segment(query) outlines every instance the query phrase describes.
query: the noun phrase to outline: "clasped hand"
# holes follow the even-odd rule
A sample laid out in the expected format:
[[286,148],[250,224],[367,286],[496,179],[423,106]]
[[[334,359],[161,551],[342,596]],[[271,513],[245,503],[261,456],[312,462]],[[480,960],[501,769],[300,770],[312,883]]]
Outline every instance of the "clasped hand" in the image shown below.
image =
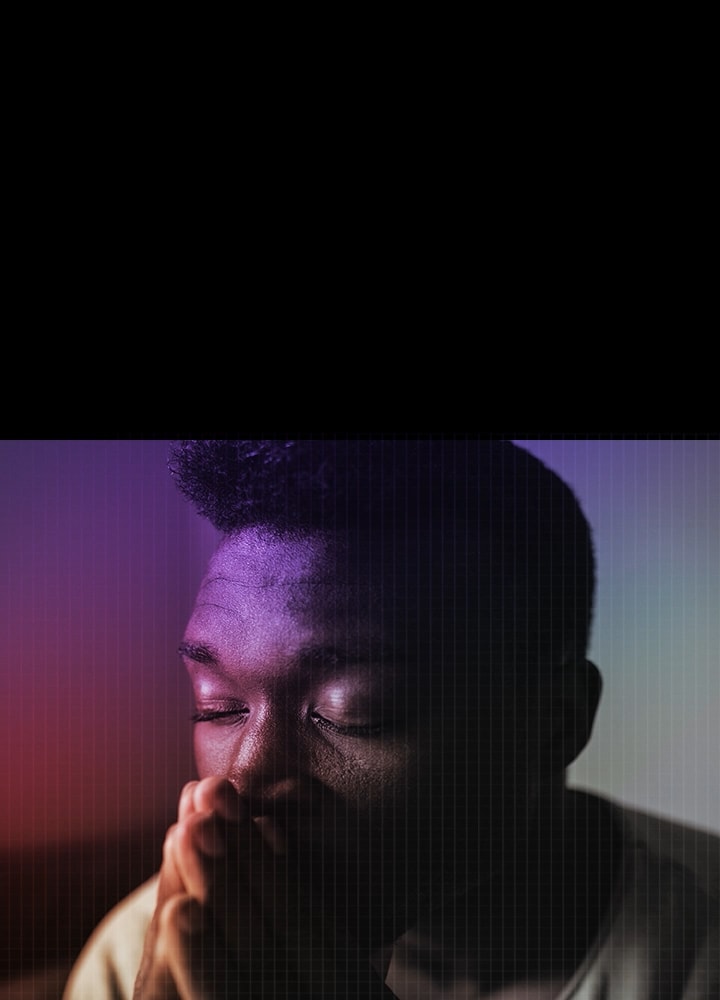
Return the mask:
[[169,828],[165,839],[155,912],[146,936],[143,957],[135,985],[134,1000],[217,1000],[221,997],[255,998],[287,997],[302,998],[380,998],[393,996],[372,968],[369,953],[357,943],[338,935],[339,923],[301,886],[296,867],[290,860],[283,831],[271,817],[251,818],[248,808],[228,780],[214,777],[186,784],[180,797],[177,823]]

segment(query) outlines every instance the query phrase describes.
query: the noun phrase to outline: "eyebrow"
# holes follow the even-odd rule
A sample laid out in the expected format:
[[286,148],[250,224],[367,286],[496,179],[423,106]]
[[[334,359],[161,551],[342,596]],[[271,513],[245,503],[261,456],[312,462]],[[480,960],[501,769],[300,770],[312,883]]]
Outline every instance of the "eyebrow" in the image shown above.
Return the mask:
[[219,661],[217,656],[212,649],[204,645],[197,645],[182,641],[178,647],[177,651],[181,656],[201,664],[208,665],[219,666]]
[[[349,666],[375,662],[385,657],[393,658],[393,650],[379,644],[365,648],[353,655],[346,649],[325,645],[313,645],[302,648],[292,659],[292,665],[299,667],[307,667],[311,666],[328,668]],[[179,655],[199,664],[212,667],[222,672],[222,668],[219,656],[211,647],[201,644],[195,644],[183,641],[177,648]]]

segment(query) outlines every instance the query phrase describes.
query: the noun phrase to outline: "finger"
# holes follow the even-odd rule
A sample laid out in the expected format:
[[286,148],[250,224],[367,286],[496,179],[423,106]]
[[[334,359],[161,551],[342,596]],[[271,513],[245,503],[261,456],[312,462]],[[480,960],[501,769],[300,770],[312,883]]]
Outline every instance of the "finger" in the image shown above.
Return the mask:
[[184,883],[176,866],[174,840],[178,825],[174,824],[167,831],[163,846],[163,857],[159,875],[156,907],[144,940],[143,953],[136,981],[134,996],[136,1000],[145,1000],[145,997],[163,996],[162,989],[166,979],[157,966],[156,951],[160,927],[160,917],[165,903],[171,898],[185,891]]
[[198,781],[192,781],[185,784],[183,788],[179,799],[178,814],[178,821],[184,820],[195,811],[194,802],[193,798],[195,789],[198,785]]
[[220,995],[219,989],[225,987],[221,955],[212,938],[212,930],[203,907],[192,897],[178,894],[165,904],[161,918],[160,942],[158,950],[159,964],[164,963],[169,973],[173,986],[181,1000],[209,1000]]
[[182,877],[176,863],[176,838],[179,824],[173,824],[167,831],[163,845],[162,860],[159,876],[158,895],[157,905],[162,906],[163,902],[169,897],[185,890]]
[[[334,966],[336,946],[327,947],[335,930],[308,905],[301,905],[296,880],[288,870],[286,837],[282,826],[269,814],[251,820],[248,809],[229,782],[220,777],[204,779],[188,789],[186,795],[192,795],[194,813],[178,825],[173,841],[176,865],[187,893],[209,906],[215,927],[230,954],[238,961],[254,968],[296,969],[308,965],[308,956],[313,956],[311,973],[302,978],[326,977]],[[226,855],[222,852],[220,840],[226,841]]]
[[214,827],[218,823],[212,816],[201,816],[194,813],[193,792],[199,782],[190,782],[184,787],[180,797],[179,814],[184,819],[168,828],[163,846],[163,855],[159,878],[156,908],[145,938],[142,958],[135,993],[136,997],[176,997],[176,991],[169,981],[166,961],[160,961],[158,956],[165,944],[161,926],[166,904],[172,899],[195,894],[200,900],[206,897],[209,881],[203,866],[222,849],[222,841]]
[[[310,922],[302,919],[295,889],[295,880],[288,871],[287,857],[277,852],[283,834],[270,816],[240,824],[226,824],[227,855],[213,870],[209,904],[215,923],[224,936],[229,950],[240,962],[264,969],[265,978],[274,970],[275,979],[299,984],[297,973],[301,952],[310,951],[317,955],[320,942],[309,935]],[[297,990],[290,989],[291,994],[299,996]],[[279,995],[283,995],[287,990],[281,989]]]
[[[228,875],[223,885],[247,885],[255,910],[260,910],[266,935],[279,949],[283,962],[296,973],[296,986],[311,995],[329,989],[337,996],[346,996],[345,990],[356,991],[352,995],[371,997],[381,981],[370,965],[370,952],[356,941],[350,942],[314,885],[301,875],[297,865],[288,855],[285,829],[272,816],[264,815],[253,820],[248,831],[239,825],[243,834],[235,852],[229,847],[229,855],[239,867],[237,876]],[[226,925],[233,929],[233,912],[224,916]],[[238,924],[234,934],[247,934],[247,929]]]
[[370,955],[356,945],[349,947],[335,921],[301,879],[288,858],[283,827],[272,816],[266,815],[247,822],[221,824],[227,838],[227,852],[210,870],[209,910],[229,952],[242,967],[250,967],[266,982],[287,983],[278,996],[288,992],[296,996],[327,995],[370,998],[378,987],[382,993],[382,982],[370,967]]
[[207,903],[211,886],[214,880],[213,867],[225,853],[225,837],[219,826],[219,820],[212,814],[194,813],[178,825],[171,843],[170,851],[173,861],[182,881],[185,891],[202,903]]
[[229,780],[219,776],[211,776],[196,783],[192,791],[193,805],[197,812],[213,812],[230,822],[240,822],[248,816],[248,809]]
[[[221,833],[226,852],[205,859],[199,858],[206,884],[198,897],[207,901],[214,925],[225,941],[231,953],[244,962],[254,963],[259,956],[260,960],[273,949],[275,940],[271,920],[263,909],[268,897],[277,897],[279,889],[270,880],[270,870],[277,856],[250,820],[244,824],[236,824],[214,817],[215,824],[212,834]],[[197,826],[198,834],[206,832],[203,824]],[[187,879],[194,885],[194,876],[188,871]],[[278,901],[278,912],[283,907]]]
[[217,1000],[221,997],[250,998],[259,1000],[268,996],[293,995],[287,988],[295,981],[286,977],[283,981],[285,989],[278,991],[276,951],[256,934],[243,960],[236,954],[231,954],[223,937],[219,934],[208,909],[189,896],[178,896],[169,901],[162,913],[160,956],[170,970],[172,982],[182,1000]]
[[146,935],[143,956],[134,985],[133,1000],[178,1000],[179,994],[173,980],[171,971],[167,961],[167,950],[161,917],[169,900],[164,905],[156,907],[151,926]]
[[205,982],[199,974],[203,962],[198,962],[200,937],[205,925],[202,909],[197,902],[185,894],[180,893],[168,899],[158,911],[157,932],[151,959],[141,971],[136,980],[133,997],[137,1000],[209,1000],[214,994],[205,989]]

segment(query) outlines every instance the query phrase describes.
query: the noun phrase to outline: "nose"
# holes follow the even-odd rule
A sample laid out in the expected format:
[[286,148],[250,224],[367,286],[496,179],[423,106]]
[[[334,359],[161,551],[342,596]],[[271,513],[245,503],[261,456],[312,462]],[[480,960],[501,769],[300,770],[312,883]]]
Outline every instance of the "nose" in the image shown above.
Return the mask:
[[311,776],[305,771],[302,741],[297,720],[289,719],[286,714],[269,708],[261,708],[251,713],[243,729],[230,764],[228,777],[240,795],[249,802],[252,815],[260,815],[288,808],[299,809],[310,805],[308,789],[311,783]]

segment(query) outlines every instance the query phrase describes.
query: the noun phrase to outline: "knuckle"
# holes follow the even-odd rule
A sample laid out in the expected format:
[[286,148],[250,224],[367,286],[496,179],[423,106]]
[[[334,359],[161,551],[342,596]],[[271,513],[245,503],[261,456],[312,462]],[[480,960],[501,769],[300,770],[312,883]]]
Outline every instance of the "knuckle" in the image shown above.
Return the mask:
[[198,855],[208,855],[214,857],[222,855],[225,849],[225,843],[218,818],[215,814],[205,813],[195,813],[179,824],[175,838],[178,852],[186,858],[191,854]]
[[179,811],[186,810],[192,805],[194,792],[195,788],[199,782],[195,781],[189,781],[183,787],[179,799]]
[[203,811],[208,811],[218,808],[230,794],[235,794],[233,787],[227,778],[217,775],[213,775],[199,781],[193,792],[193,799],[196,809]]
[[214,797],[214,790],[217,779],[214,777],[208,777],[200,780],[194,789],[193,794],[193,805],[197,811],[206,811],[211,808]]
[[178,851],[182,852],[192,848],[193,844],[193,832],[197,824],[195,815],[182,821],[177,824],[173,839],[175,845]]

